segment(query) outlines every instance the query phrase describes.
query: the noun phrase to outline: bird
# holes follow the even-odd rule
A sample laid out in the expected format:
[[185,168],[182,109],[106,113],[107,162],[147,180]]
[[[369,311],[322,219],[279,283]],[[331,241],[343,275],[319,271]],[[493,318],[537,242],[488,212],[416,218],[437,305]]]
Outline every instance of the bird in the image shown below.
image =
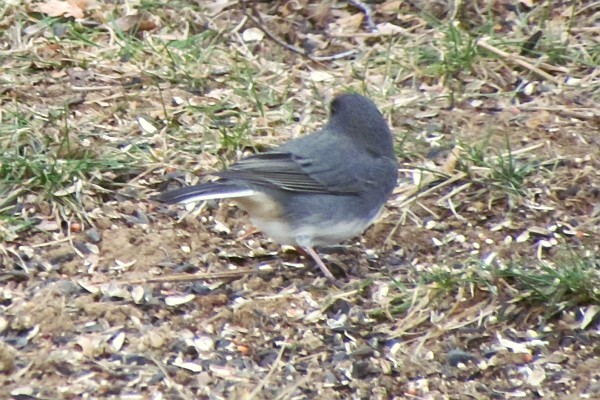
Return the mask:
[[243,158],[220,172],[209,173],[219,179],[160,193],[154,200],[169,204],[196,202],[214,199],[231,199],[248,214],[253,225],[280,244],[293,246],[308,253],[328,280],[335,282],[335,278],[316,252],[315,247],[334,245],[361,234],[374,222],[398,182],[398,168],[392,132],[383,116],[373,101],[357,93],[344,93],[335,97],[330,104],[328,121],[318,131],[289,141],[271,150]]

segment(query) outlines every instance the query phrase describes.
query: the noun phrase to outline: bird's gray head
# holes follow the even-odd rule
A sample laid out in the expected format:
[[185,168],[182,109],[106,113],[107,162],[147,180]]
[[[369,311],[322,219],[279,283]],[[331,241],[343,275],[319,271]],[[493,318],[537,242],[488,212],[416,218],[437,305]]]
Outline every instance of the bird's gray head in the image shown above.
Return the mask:
[[361,95],[353,93],[348,93],[337,96],[331,103],[330,108],[330,117],[325,129],[333,134],[342,134],[350,137],[368,151],[378,156],[386,156],[391,158],[395,158],[394,148],[392,135],[385,120],[375,104],[372,101]]

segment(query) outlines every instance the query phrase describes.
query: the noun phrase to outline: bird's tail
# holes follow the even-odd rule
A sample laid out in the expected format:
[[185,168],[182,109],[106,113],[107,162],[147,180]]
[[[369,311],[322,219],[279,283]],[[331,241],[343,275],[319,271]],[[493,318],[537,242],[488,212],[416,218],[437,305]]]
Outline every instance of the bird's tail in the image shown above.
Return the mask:
[[195,202],[216,199],[229,198],[246,197],[256,194],[255,191],[239,184],[227,182],[218,182],[204,183],[192,186],[184,187],[175,190],[164,192],[151,198],[153,200],[169,204]]

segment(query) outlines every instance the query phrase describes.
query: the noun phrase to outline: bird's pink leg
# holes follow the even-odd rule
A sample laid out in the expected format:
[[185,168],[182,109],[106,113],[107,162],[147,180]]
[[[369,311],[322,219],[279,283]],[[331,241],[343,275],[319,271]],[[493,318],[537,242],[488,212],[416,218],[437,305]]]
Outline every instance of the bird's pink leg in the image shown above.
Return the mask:
[[335,278],[325,265],[315,250],[310,246],[305,246],[304,250],[307,252],[316,263],[319,267],[327,279],[328,279],[333,282],[337,281],[336,280]]

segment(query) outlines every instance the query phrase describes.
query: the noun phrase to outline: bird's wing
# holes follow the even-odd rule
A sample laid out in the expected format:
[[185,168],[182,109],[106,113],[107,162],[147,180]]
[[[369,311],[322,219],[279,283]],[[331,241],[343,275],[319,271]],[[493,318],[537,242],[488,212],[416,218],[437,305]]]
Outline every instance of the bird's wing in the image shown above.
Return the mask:
[[238,180],[258,185],[296,192],[329,194],[336,193],[357,193],[364,189],[368,183],[365,179],[361,179],[351,168],[346,168],[348,160],[333,160],[325,158],[328,162],[323,162],[322,158],[317,155],[313,157],[300,155],[289,152],[279,151],[274,151],[251,156],[239,161],[226,170],[215,174],[223,179]]

